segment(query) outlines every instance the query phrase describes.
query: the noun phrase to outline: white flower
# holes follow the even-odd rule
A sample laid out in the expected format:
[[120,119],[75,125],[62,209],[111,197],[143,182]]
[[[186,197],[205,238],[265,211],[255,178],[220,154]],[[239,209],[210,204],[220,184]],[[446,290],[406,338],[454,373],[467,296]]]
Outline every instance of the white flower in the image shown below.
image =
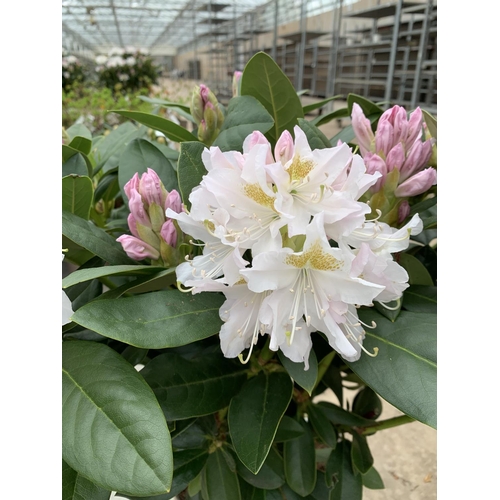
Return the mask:
[[73,64],[77,62],[78,60],[75,56],[71,55],[70,54],[67,58],[67,60],[69,64]]
[[101,65],[105,64],[108,59],[105,55],[98,55],[95,60],[96,64]]
[[125,64],[129,65],[130,66],[134,66],[136,63],[136,59],[132,56],[125,59]]

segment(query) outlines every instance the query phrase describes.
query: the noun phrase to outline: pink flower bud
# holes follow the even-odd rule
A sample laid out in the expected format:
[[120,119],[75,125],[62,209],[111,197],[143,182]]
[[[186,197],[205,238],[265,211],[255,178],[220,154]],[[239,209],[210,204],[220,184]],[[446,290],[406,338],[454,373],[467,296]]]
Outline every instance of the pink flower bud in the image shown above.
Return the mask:
[[235,71],[233,75],[232,85],[232,89],[233,97],[236,97],[240,95],[240,83],[242,75],[242,71]]
[[151,227],[150,219],[146,211],[140,193],[135,189],[131,189],[129,197],[129,208],[131,213],[135,219],[135,221],[147,227]]
[[140,181],[138,173],[135,173],[133,177],[125,184],[124,189],[125,193],[129,200],[131,199],[131,190],[135,189],[135,190],[139,191],[139,185]]
[[202,84],[200,86],[200,96],[202,100],[204,107],[209,101],[209,96],[210,90],[206,85]]
[[382,122],[382,116],[378,124],[377,129],[375,136],[375,149],[377,154],[382,153],[385,157],[392,148],[394,144],[394,129],[391,123],[387,119]]
[[294,142],[292,137],[289,131],[285,130],[281,135],[278,140],[275,147],[274,154],[276,161],[280,161],[283,165],[287,162],[292,159],[294,152]]
[[165,211],[169,208],[173,210],[174,212],[178,213],[182,213],[183,210],[182,205],[182,201],[179,193],[174,189],[167,195],[165,203]]
[[166,243],[172,247],[175,247],[177,242],[177,232],[174,224],[172,220],[168,219],[163,225],[161,229],[160,234],[163,239]]
[[365,116],[360,106],[354,102],[352,110],[352,125],[362,156],[363,156],[372,150],[375,139],[371,127],[370,121]]
[[422,139],[421,138],[423,121],[421,107],[417,107],[414,112],[410,116],[408,123],[408,131],[406,141],[406,147],[408,151],[416,140]]
[[405,155],[403,145],[399,142],[390,150],[386,158],[386,164],[388,173],[395,168],[400,170],[405,161]]
[[407,137],[408,129],[408,124],[407,113],[405,108],[398,106],[394,106],[395,110],[393,126],[394,128],[393,133],[394,131],[393,139],[394,143],[405,142]]
[[139,235],[137,229],[137,222],[135,218],[132,213],[130,213],[127,220],[130,231],[134,236],[139,238]]
[[432,142],[431,140],[423,142],[417,139],[407,153],[407,157],[403,165],[400,170],[401,170],[400,182],[404,182],[404,181],[418,172],[428,165],[429,160],[432,154]]
[[410,206],[407,200],[404,200],[400,205],[398,209],[398,224],[400,224],[407,218],[410,213]]
[[435,169],[431,168],[428,168],[411,177],[397,187],[394,193],[396,197],[407,197],[416,196],[425,193],[431,186],[436,184],[437,180],[437,173]]
[[135,260],[141,260],[146,258],[150,258],[154,260],[158,259],[160,255],[158,251],[154,248],[140,239],[133,236],[127,235],[123,235],[116,239],[120,242],[124,250],[129,257]]
[[146,173],[143,173],[139,183],[139,192],[148,205],[155,203],[160,206],[164,206],[165,199],[167,193],[159,177],[155,171],[150,168],[148,168]]
[[371,188],[371,192],[378,192],[385,183],[385,178],[387,174],[387,167],[385,161],[381,157],[377,155],[372,153],[368,153],[364,158],[366,169],[366,173],[371,175],[377,172],[383,174]]

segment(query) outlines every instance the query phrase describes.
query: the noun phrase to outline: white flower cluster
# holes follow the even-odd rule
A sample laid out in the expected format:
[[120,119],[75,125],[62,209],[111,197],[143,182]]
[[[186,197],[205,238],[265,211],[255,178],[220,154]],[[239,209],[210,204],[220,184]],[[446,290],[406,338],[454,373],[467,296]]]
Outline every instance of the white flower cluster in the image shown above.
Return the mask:
[[323,331],[332,347],[348,361],[359,359],[365,332],[357,314],[357,307],[373,305],[373,301],[388,302],[398,299],[407,285],[408,275],[391,254],[408,248],[410,234],[419,234],[423,224],[416,214],[404,228],[396,229],[375,219],[365,220],[371,208],[358,200],[380,177],[379,173],[367,174],[363,160],[359,155],[354,155],[347,144],[325,149],[311,150],[304,132],[298,127],[294,127],[295,141],[287,130],[280,136],[273,153],[270,143],[260,132],[254,132],[244,140],[243,152],[222,152],[216,147],[203,150],[202,159],[208,173],[190,195],[191,211],[177,214],[168,208],[166,216],[176,220],[183,231],[202,243],[203,253],[177,267],[178,282],[195,293],[206,291],[221,291],[227,299],[219,311],[224,324],[220,332],[221,347],[225,357],[234,358],[256,343],[259,335],[270,334],[270,350],[280,350],[294,362],[304,362],[307,370],[312,331]]

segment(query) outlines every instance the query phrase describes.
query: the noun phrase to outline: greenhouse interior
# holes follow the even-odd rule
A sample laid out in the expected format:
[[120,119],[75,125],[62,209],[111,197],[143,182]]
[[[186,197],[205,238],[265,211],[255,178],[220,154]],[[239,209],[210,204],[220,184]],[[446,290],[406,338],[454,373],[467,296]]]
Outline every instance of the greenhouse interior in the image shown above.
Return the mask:
[[63,460],[62,487],[64,500],[152,499],[165,500],[434,500],[437,493],[437,0],[62,0],[62,94]]

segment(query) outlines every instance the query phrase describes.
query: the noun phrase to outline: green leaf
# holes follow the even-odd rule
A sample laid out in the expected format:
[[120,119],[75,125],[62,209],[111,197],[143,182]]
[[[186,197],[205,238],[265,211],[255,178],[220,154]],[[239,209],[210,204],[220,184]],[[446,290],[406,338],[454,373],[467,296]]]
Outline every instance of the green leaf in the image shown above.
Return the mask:
[[70,147],[82,153],[87,156],[91,151],[92,147],[92,140],[84,137],[80,137],[78,136],[74,138],[73,138],[69,144],[69,148]]
[[193,188],[199,185],[203,177],[207,172],[207,171],[203,163],[201,155],[205,147],[201,142],[186,142],[181,144],[178,166],[178,179],[180,192],[183,202],[189,209],[191,205],[189,201],[189,196]]
[[281,420],[276,433],[274,441],[275,443],[284,442],[295,438],[300,436],[304,434],[304,430],[298,422],[292,418],[284,415]]
[[269,453],[261,468],[256,475],[251,472],[238,460],[236,464],[238,473],[246,482],[259,489],[270,490],[276,489],[282,486],[285,482],[284,467],[283,460],[277,451],[272,447]]
[[415,257],[407,253],[401,253],[398,258],[398,262],[407,272],[409,276],[409,281],[410,285],[419,285],[434,286],[434,283],[430,274],[427,270],[425,266]]
[[260,372],[258,376],[247,381],[239,393],[233,398],[229,407],[228,418],[228,423],[233,446],[240,460],[252,473],[257,474],[265,460],[269,452],[280,421],[291,399],[293,387],[292,381],[286,373],[280,372],[268,373]]
[[138,96],[139,98],[140,99],[144,101],[152,104],[156,104],[167,108],[178,108],[186,112],[186,113],[190,113],[190,107],[181,103],[177,103],[157,98],[152,98],[144,96]]
[[342,425],[362,427],[366,425],[372,425],[373,421],[366,419],[361,417],[356,414],[349,412],[338,406],[334,404],[322,401],[317,404],[323,411],[323,412],[332,423]]
[[146,139],[138,138],[131,141],[127,146],[120,157],[118,172],[118,180],[123,198],[127,203],[127,198],[124,191],[124,186],[137,172],[140,176],[150,168],[157,173],[167,191],[174,189],[178,189],[177,176],[170,162],[160,150],[153,144]]
[[62,500],[108,500],[110,496],[111,492],[100,487],[94,484],[90,481],[76,472],[63,460],[62,463]]
[[423,212],[433,207],[437,204],[437,196],[433,196],[431,197],[426,199],[422,201],[411,206],[410,212],[409,215],[411,217],[416,214],[420,212]]
[[317,127],[328,123],[335,119],[346,118],[350,116],[347,108],[341,108],[325,115],[320,115],[311,120],[311,123]]
[[[172,485],[169,493],[157,496],[139,497],[126,495],[126,498],[133,500],[168,500],[172,499],[187,488],[188,484],[199,475],[205,465],[208,458],[208,453],[206,449],[195,449],[179,451],[173,453],[173,459],[174,467]],[[122,492],[117,495],[122,497]]]
[[151,389],[136,370],[116,352],[108,346],[94,342],[78,341],[65,341],[62,347],[63,371],[63,459],[75,470],[103,488],[133,495],[154,495],[168,492],[171,485],[173,468],[170,435],[162,412]]
[[259,52],[252,57],[245,66],[241,81],[241,94],[254,96],[267,110],[274,119],[274,126],[268,133],[272,141],[276,141],[284,130],[288,130],[293,136],[293,128],[297,123],[297,118],[303,118],[304,114],[300,100],[290,81],[271,57],[263,52]]
[[437,424],[436,393],[437,389],[436,314],[402,311],[397,321],[393,323],[371,310],[359,310],[360,317],[364,322],[376,321],[378,328],[367,330],[363,346],[370,352],[376,347],[380,348],[377,357],[361,356],[359,361],[346,363],[362,380],[383,398],[407,415],[435,428]]
[[[349,126],[343,128],[340,132],[330,139],[331,146],[336,146],[339,140],[342,142],[348,143],[352,141],[355,137],[354,129],[353,129],[352,125],[347,125]],[[372,125],[373,126],[379,119],[381,115],[378,113],[373,113],[375,114],[365,115]]]
[[207,422],[211,419],[215,426],[215,423],[213,416],[205,417],[181,420],[176,422],[176,429],[174,433],[172,433],[172,444],[174,449],[187,449],[208,448],[213,439],[213,433],[207,430]]
[[66,211],[62,212],[62,234],[74,243],[94,254],[113,265],[126,264],[130,264],[133,262],[125,253],[120,243],[102,229],[94,225],[93,223]]
[[90,174],[88,167],[83,155],[75,151],[73,155],[68,156],[65,160],[63,155],[62,172],[63,177],[71,175],[89,176]]
[[156,292],[130,297],[97,301],[91,302],[77,311],[72,317],[73,321],[102,335],[141,348],[160,349],[185,345],[208,337],[218,333],[222,323],[219,316],[219,309],[224,299],[221,295],[210,293],[191,296],[175,290]]
[[377,419],[382,414],[382,402],[378,395],[369,387],[363,387],[357,394],[353,402],[352,408],[352,412],[371,420]]
[[331,493],[331,489],[327,486],[325,478],[325,473],[321,471],[318,471],[317,474],[318,475],[315,487],[309,498],[312,500],[329,500]]
[[325,445],[334,449],[337,444],[337,433],[321,407],[311,403],[308,405],[307,410],[310,422],[318,436]]
[[423,109],[422,108],[422,113],[424,120],[426,124],[431,137],[434,137],[437,141],[437,122],[436,118],[427,111]]
[[176,268],[166,269],[162,267],[143,265],[119,265],[117,266],[106,266],[94,268],[78,270],[75,271],[62,280],[62,288],[66,288],[79,283],[106,276],[117,275],[124,276],[149,275],[161,272],[170,271],[170,274],[174,272]]
[[118,181],[118,175],[116,172],[114,173],[105,174],[100,180],[96,188],[94,195],[94,199],[97,201],[102,200],[106,202],[113,200],[120,191]]
[[246,378],[246,372],[241,364],[232,362],[217,354],[208,355],[192,360],[187,360],[177,354],[170,352],[157,356],[146,365],[141,374],[153,390],[164,413],[167,420],[176,420],[211,414],[228,406],[231,399],[240,389]]
[[90,215],[90,210],[93,198],[93,185],[91,179],[86,176],[70,175],[62,178],[62,209],[86,220],[88,220]]
[[385,486],[381,477],[377,470],[373,467],[371,467],[366,474],[363,474],[362,477],[363,486],[369,489],[384,489]]
[[[267,496],[265,490],[256,488],[244,481],[240,481],[240,488],[242,499],[249,500],[266,500]],[[279,500],[282,500],[281,496]]]
[[314,103],[312,103],[308,105],[303,106],[303,111],[304,115],[314,110],[321,108],[329,102],[344,97],[341,95],[336,95]]
[[361,96],[356,94],[350,93],[347,97],[347,104],[349,115],[352,115],[353,104],[356,103],[360,106],[365,116],[368,117],[368,115],[382,115],[384,111],[382,108],[373,102]]
[[318,362],[314,350],[311,348],[309,355],[309,369],[305,371],[305,363],[302,362],[298,363],[293,362],[283,354],[281,350],[278,352],[278,356],[281,362],[289,374],[296,383],[307,391],[311,395],[312,391],[315,386],[318,375]]
[[383,304],[375,300],[374,303],[374,308],[382,315],[388,319],[393,322],[395,322],[400,313],[402,308],[403,302],[402,298]]
[[181,126],[171,121],[156,115],[142,112],[121,110],[112,110],[109,112],[113,112],[125,117],[132,119],[152,129],[160,131],[169,139],[175,142],[191,141],[195,141],[198,139],[193,134]]
[[366,474],[373,465],[373,458],[367,443],[367,438],[358,434],[355,431],[353,434],[353,439],[351,449],[351,456],[353,468],[354,468],[363,474]]
[[437,287],[433,286],[411,285],[404,293],[404,308],[409,311],[419,313],[437,313]]
[[207,494],[203,496],[205,500],[242,500],[240,490],[237,474],[230,469],[220,447],[215,452],[209,455],[202,478],[202,490]]
[[312,493],[315,487],[317,476],[315,457],[315,450],[313,434],[309,426],[305,421],[301,420],[300,423],[305,432],[302,436],[284,443],[284,461],[286,481],[292,490],[302,496],[306,496]]
[[350,453],[350,445],[349,441],[343,440],[331,454],[327,462],[325,472],[327,484],[333,479],[334,486],[333,493],[330,497],[333,500],[362,500],[362,478],[361,474],[355,474],[352,468]]
[[92,134],[88,128],[85,125],[81,124],[73,124],[73,125],[69,127],[66,131],[71,141],[77,136],[85,138],[89,140],[92,140]]
[[300,127],[304,132],[307,138],[309,144],[312,150],[319,149],[327,148],[331,148],[331,144],[325,135],[316,127],[308,121],[302,118],[298,118],[298,123]]
[[212,145],[217,146],[223,151],[242,151],[244,139],[254,131],[259,131],[264,134],[270,130],[274,123],[273,118],[259,101],[250,95],[235,97],[230,100],[226,116],[219,134]]

